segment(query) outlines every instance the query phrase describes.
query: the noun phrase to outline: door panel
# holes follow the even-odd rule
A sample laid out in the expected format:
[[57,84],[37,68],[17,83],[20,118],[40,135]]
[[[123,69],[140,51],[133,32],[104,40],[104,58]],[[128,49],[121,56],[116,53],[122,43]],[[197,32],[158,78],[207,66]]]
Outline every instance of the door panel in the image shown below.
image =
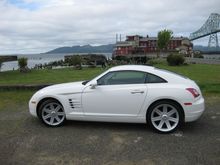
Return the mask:
[[129,85],[108,85],[98,86],[94,89],[91,89],[89,86],[84,89],[82,96],[82,103],[85,116],[86,115],[108,116],[137,116],[141,108],[147,94],[147,85],[145,84],[131,84]]

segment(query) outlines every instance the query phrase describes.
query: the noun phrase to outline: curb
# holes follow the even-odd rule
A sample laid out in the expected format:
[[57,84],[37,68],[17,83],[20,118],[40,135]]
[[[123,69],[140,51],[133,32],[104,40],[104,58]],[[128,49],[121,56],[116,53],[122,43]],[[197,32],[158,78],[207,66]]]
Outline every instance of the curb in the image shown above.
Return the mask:
[[39,85],[35,84],[37,85],[32,84],[30,85],[0,85],[0,90],[38,90],[51,85],[55,85],[53,84],[39,84],[41,85],[37,84]]

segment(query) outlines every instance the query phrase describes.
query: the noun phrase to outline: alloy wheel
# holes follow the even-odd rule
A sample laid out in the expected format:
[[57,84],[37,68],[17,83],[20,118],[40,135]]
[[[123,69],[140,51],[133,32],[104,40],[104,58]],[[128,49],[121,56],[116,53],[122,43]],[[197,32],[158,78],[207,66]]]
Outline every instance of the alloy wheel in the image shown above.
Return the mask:
[[47,124],[51,126],[56,126],[61,124],[65,119],[65,113],[63,108],[59,103],[53,102],[51,102],[47,104],[42,108],[42,120]]
[[150,119],[152,123],[153,126],[158,130],[162,132],[169,132],[175,129],[178,125],[180,121],[180,118],[178,110],[173,106],[169,104],[160,104],[153,109],[151,113],[151,117]]

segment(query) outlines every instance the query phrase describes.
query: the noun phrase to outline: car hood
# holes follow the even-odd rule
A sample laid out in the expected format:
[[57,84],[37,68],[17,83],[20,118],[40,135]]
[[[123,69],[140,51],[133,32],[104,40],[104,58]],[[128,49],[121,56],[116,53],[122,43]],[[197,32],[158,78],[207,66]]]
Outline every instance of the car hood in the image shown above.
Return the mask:
[[85,88],[85,86],[81,83],[84,81],[82,81],[78,82],[66,83],[60,84],[49,86],[44,88],[39,91],[40,93],[55,94],[62,94],[75,93],[82,92],[83,88]]

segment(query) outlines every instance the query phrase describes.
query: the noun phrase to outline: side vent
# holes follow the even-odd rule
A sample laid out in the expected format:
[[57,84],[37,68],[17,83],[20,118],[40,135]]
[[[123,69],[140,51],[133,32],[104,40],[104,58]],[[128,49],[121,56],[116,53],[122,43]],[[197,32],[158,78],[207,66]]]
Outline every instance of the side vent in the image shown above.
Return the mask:
[[79,100],[75,99],[69,99],[69,104],[72,109],[79,108],[81,108],[81,104]]

